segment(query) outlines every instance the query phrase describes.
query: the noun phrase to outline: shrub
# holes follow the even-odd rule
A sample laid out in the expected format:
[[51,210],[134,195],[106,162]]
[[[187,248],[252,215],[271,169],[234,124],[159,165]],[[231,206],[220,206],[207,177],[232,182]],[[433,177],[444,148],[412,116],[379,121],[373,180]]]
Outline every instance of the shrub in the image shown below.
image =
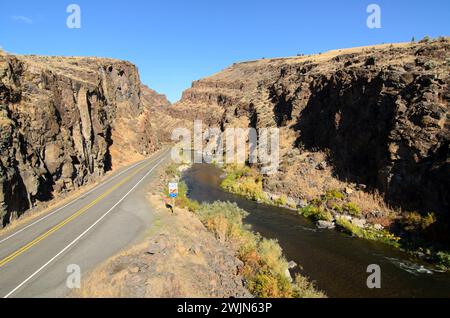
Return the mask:
[[345,196],[341,191],[337,190],[328,190],[325,195],[325,196],[327,200],[334,199],[342,200],[346,197]]
[[288,264],[282,254],[282,250],[277,241],[263,238],[259,236],[254,236],[251,240],[254,244],[254,250],[248,250],[249,254],[242,257],[247,268],[244,272],[244,276],[247,282],[247,287],[251,293],[257,297],[268,298],[268,297],[283,298],[287,298],[294,297],[294,287],[291,283],[286,275],[288,268]]
[[299,214],[307,218],[314,219],[312,220],[319,221],[327,221],[331,222],[334,218],[332,214],[328,211],[322,207],[312,206],[313,205],[309,205],[299,210]]
[[282,275],[276,274],[275,275],[266,271],[262,271],[257,273],[254,278],[250,281],[247,286],[250,292],[257,297],[262,298],[290,298],[294,297],[293,288],[288,278]]
[[168,166],[167,167],[165,171],[166,175],[171,178],[179,177],[180,174],[178,170],[178,165],[173,163]]
[[260,261],[262,266],[277,274],[284,275],[288,267],[288,262],[284,259],[281,246],[278,243],[278,241],[271,239],[264,239],[264,238],[259,241],[258,248],[258,252],[260,257]]
[[420,214],[416,212],[411,212],[406,214],[405,218],[402,220],[402,224],[405,230],[410,232],[419,231],[421,232],[426,230],[437,221],[436,217],[434,213],[428,213],[427,215],[423,216]]
[[450,269],[450,253],[441,251],[437,253],[438,262],[438,266],[444,269]]
[[225,202],[218,202],[220,201],[209,204],[203,204],[198,211],[198,214],[201,220],[205,225],[216,237],[216,238],[222,242],[228,242],[240,236],[243,228],[243,218],[247,216],[247,212],[239,208],[235,203]]
[[424,36],[424,38],[418,42],[422,43],[427,43],[432,39],[428,36]]
[[360,216],[361,214],[361,209],[355,204],[351,202],[349,203],[348,203],[343,206],[343,210],[349,213],[350,215],[355,216]]
[[287,205],[287,199],[286,195],[282,194],[279,198],[275,200],[274,204],[278,206],[281,206],[282,207]]
[[336,219],[336,224],[343,230],[347,233],[357,237],[362,238],[364,237],[363,229],[351,223],[351,221],[346,219],[347,218],[340,217]]
[[386,230],[377,230],[372,227],[365,228],[361,228],[355,225],[348,220],[342,217],[336,219],[336,224],[345,232],[359,238],[376,241],[382,242],[390,245],[395,247],[399,247],[400,245],[399,243],[400,239]]
[[296,298],[322,298],[326,297],[324,293],[320,291],[317,291],[316,286],[305,277],[300,275],[296,275],[294,282],[293,295]]
[[268,202],[268,199],[266,195],[263,190],[262,178],[257,172],[246,166],[230,165],[225,168],[227,175],[225,179],[221,182],[221,187],[229,192],[241,195],[251,200],[257,201]]
[[335,204],[333,204],[332,209],[340,214],[344,213],[344,208],[342,206]]
[[184,208],[190,211],[191,212],[197,212],[200,208],[200,203],[194,200],[192,200],[186,197],[182,198],[183,197],[179,197],[176,201],[177,206],[181,207],[179,208]]

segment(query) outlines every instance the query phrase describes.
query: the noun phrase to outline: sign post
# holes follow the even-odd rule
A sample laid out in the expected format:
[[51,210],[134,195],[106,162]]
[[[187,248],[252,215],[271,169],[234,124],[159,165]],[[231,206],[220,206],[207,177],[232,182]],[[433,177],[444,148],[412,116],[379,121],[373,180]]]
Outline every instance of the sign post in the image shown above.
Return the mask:
[[175,198],[179,197],[178,196],[178,183],[172,182],[168,184],[169,193],[169,197],[172,198],[172,202],[174,203],[172,205],[174,208],[175,204]]

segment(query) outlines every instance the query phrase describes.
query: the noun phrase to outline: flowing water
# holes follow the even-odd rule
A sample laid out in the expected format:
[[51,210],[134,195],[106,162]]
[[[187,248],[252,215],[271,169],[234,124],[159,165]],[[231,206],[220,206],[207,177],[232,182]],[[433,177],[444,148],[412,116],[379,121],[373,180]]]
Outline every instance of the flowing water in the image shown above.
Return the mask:
[[[281,246],[287,259],[295,261],[299,266],[297,271],[315,281],[318,288],[322,290],[330,297],[450,297],[450,274],[435,271],[427,264],[412,260],[408,255],[385,244],[352,238],[347,235],[331,230],[320,230],[310,221],[297,215],[292,211],[285,209],[256,203],[239,196],[227,193],[220,188],[220,180],[221,171],[212,165],[202,164],[196,164],[184,174],[183,178],[189,189],[189,197],[201,202],[226,201],[235,202],[243,209],[249,212],[249,216],[245,219],[245,223],[250,224],[254,231],[258,232],[265,237],[277,239]],[[381,265],[381,289],[369,289],[366,282],[368,277],[367,268],[371,264]]]

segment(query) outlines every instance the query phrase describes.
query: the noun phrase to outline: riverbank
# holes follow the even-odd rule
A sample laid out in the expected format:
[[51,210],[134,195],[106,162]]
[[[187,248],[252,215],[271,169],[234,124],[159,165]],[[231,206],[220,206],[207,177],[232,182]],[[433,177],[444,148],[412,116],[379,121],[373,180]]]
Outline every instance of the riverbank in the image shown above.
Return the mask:
[[[244,278],[246,288],[256,297],[265,298],[320,298],[325,297],[324,293],[316,289],[314,285],[306,277],[297,274],[293,279],[289,270],[298,266],[293,262],[288,262],[284,256],[282,249],[276,240],[263,238],[259,233],[253,232],[249,227],[244,225],[243,219],[249,214],[234,203],[217,201],[210,203],[200,203],[187,197],[188,189],[185,183],[181,182],[179,186],[179,195],[175,202],[175,206],[186,209],[195,214],[208,230],[214,235],[217,240],[235,252],[235,254],[242,263],[242,267],[238,270]],[[165,171],[170,180],[180,180],[180,172],[188,168],[188,166],[176,168],[173,164]],[[166,196],[169,191],[165,190]]]
[[291,209],[299,215],[315,221],[320,229],[336,229],[355,237],[384,243],[407,252],[436,266],[441,270],[450,270],[450,252],[436,248],[433,244],[424,240],[420,235],[436,224],[436,216],[432,213],[422,216],[415,212],[408,212],[396,211],[387,205],[379,194],[363,192],[363,184],[355,187],[334,188],[330,187],[324,192],[309,200],[290,197],[285,194],[271,193],[265,191],[263,177],[256,169],[241,165],[228,165],[220,167],[224,173],[221,187],[228,192],[242,196],[250,200],[269,205]]
[[[224,190],[220,186],[224,176],[223,171],[214,165],[202,164],[195,164],[183,173],[183,180],[189,188],[188,197],[201,203],[212,203],[216,201],[233,202],[250,214],[244,220],[254,231],[260,233],[263,237],[277,240],[282,248],[285,258],[298,264],[292,274],[298,273],[308,278],[330,298],[375,298],[448,297],[448,286],[450,286],[450,275],[431,266],[427,263],[389,245],[375,241],[355,238],[341,232],[318,228],[317,223],[310,219],[300,217],[295,210],[275,206],[257,202]],[[367,269],[370,264],[378,264],[381,269],[382,289],[369,289],[366,282],[368,277]]]

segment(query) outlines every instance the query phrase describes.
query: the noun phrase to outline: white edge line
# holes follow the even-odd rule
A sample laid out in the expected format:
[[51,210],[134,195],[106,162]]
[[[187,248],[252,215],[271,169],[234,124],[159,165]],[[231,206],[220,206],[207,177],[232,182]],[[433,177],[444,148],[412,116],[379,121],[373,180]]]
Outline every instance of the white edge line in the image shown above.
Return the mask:
[[36,271],[20,284],[5,296],[2,298],[7,298],[9,297],[28,282],[52,262],[65,252],[71,247],[94,227],[102,220],[111,212],[130,194],[131,194],[138,185],[157,167],[159,166],[162,161],[167,158],[163,158],[140,179],[133,188],[128,191],[113,207],[104,214],[88,228],[62,250],[46,263]]
[[[31,227],[37,224],[55,214],[61,210],[77,202],[80,198],[76,198],[71,201],[65,205],[56,209],[56,210],[33,222],[19,230],[0,240],[0,244],[1,244]],[[101,187],[116,179],[123,174],[137,166],[143,163],[145,163],[146,159],[142,161],[137,163],[129,167],[125,170],[116,175],[102,183],[96,186],[92,189],[85,193],[80,194],[80,196],[86,196]]]

